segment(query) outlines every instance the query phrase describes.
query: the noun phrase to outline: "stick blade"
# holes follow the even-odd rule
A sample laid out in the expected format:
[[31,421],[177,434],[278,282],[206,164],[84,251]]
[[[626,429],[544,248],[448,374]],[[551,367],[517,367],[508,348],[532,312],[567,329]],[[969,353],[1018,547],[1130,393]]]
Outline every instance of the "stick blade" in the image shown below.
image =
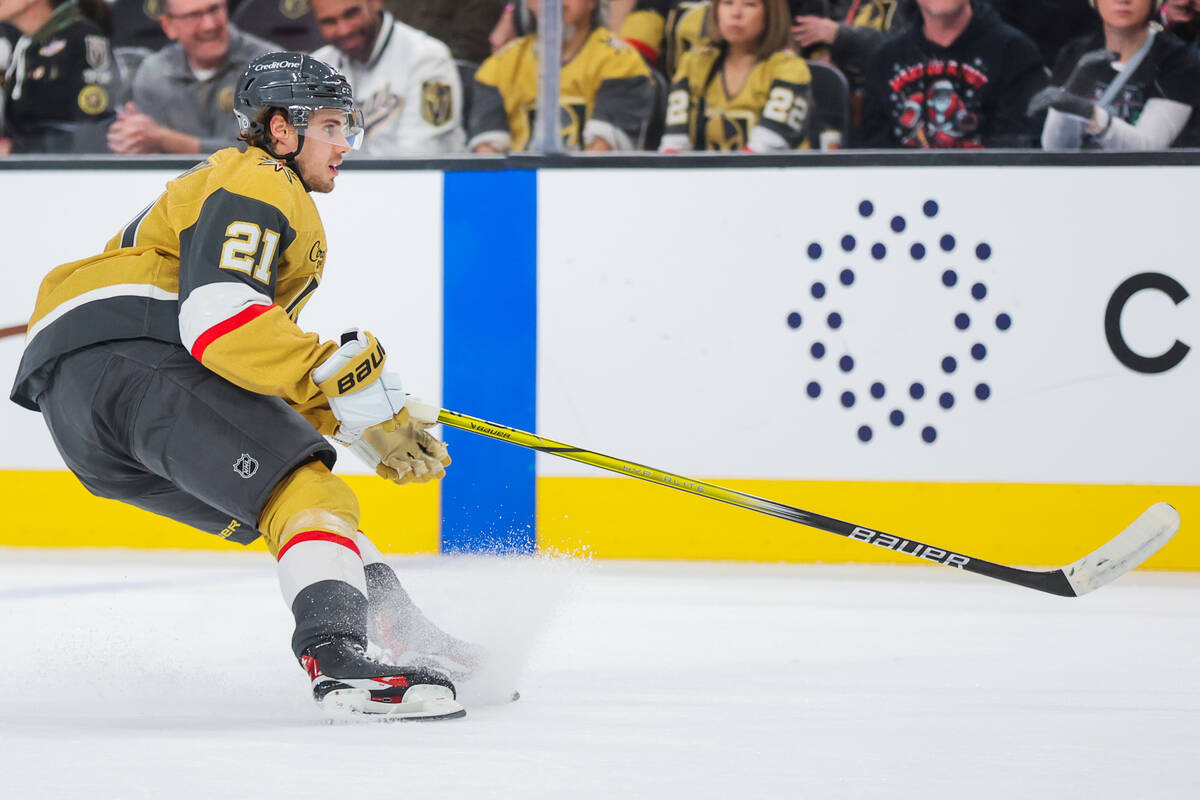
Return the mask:
[[1145,511],[1132,523],[1114,538],[1090,554],[1061,570],[1078,597],[1103,586],[1138,566],[1155,553],[1171,539],[1181,525],[1181,517],[1175,508],[1164,502],[1158,502]]

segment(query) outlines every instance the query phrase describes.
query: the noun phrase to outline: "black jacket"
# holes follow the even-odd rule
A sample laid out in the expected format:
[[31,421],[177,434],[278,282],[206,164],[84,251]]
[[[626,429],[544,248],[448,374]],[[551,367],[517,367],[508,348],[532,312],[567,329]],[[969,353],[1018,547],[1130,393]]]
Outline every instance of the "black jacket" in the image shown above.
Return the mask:
[[912,25],[886,39],[869,63],[865,77],[862,119],[857,138],[859,147],[884,148],[900,147],[927,148],[1034,147],[1038,132],[1037,125],[1024,114],[1030,97],[1047,84],[1048,75],[1036,45],[1025,34],[1004,23],[996,12],[983,0],[972,0],[973,16],[963,33],[947,48],[926,40],[919,15]]

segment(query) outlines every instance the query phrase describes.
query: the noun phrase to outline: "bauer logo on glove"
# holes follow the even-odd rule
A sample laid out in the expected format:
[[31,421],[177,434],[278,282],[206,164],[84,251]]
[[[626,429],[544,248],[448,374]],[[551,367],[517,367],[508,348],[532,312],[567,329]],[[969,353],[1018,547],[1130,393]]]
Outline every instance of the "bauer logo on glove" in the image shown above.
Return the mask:
[[357,441],[368,428],[380,426],[389,432],[408,422],[408,411],[404,408],[405,396],[397,376],[385,371],[386,355],[382,345],[368,332],[352,329],[341,336],[341,346],[312,371],[312,379],[327,398],[331,410],[339,422],[339,428],[333,438],[344,445]]
[[351,330],[342,334],[340,348],[325,362],[314,371],[314,378],[322,392],[329,396],[338,396],[352,393],[377,379],[386,359],[386,354],[382,346],[373,335],[365,331]]

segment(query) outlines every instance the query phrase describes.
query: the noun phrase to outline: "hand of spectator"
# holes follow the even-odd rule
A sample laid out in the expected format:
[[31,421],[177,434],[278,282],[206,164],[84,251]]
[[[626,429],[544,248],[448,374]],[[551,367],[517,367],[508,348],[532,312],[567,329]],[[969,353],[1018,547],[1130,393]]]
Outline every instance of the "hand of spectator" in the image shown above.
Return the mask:
[[1120,59],[1120,54],[1104,49],[1098,49],[1082,54],[1062,87],[1067,90],[1076,93],[1088,91],[1092,80],[1090,76],[1093,65],[1114,62]]
[[1092,123],[1096,122],[1097,112],[1095,104],[1090,100],[1071,93],[1060,87],[1051,86],[1044,89],[1033,96],[1029,103],[1027,110],[1027,116],[1034,117],[1051,108]]
[[832,44],[837,36],[839,25],[835,20],[817,16],[806,15],[795,17],[792,31],[796,41],[801,47],[807,47],[821,43]]
[[117,111],[117,120],[109,127],[107,138],[109,148],[115,153],[128,154],[159,153],[164,151],[162,143],[164,129],[149,116],[139,111],[136,105],[131,101]]
[[493,54],[505,45],[517,37],[517,32],[514,19],[515,4],[511,2],[505,5],[501,16],[488,38]]
[[5,137],[0,137],[0,156],[12,154],[12,140]]

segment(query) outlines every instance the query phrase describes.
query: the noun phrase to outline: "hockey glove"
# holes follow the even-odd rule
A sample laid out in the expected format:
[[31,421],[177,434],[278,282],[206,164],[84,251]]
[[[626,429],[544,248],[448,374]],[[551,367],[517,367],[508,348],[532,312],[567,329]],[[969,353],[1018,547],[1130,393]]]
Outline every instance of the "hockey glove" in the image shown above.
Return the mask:
[[1104,49],[1097,49],[1083,54],[1079,59],[1062,87],[1075,95],[1087,95],[1094,91],[1096,87],[1095,77],[1092,73],[1092,68],[1099,64],[1111,64],[1119,60],[1120,54]]
[[1047,87],[1033,96],[1027,109],[1027,115],[1032,118],[1051,108],[1088,122],[1092,121],[1096,108],[1093,102],[1083,97],[1071,93],[1060,87]]
[[374,426],[389,433],[408,423],[408,411],[404,408],[405,397],[398,378],[394,373],[384,371],[386,356],[380,343],[368,332],[352,329],[341,334],[341,347],[312,371],[312,378],[327,398],[332,411],[340,424],[332,439],[342,444],[349,444],[359,439],[365,430]]
[[405,407],[411,411],[410,420],[390,431],[378,426],[367,429],[358,440],[350,445],[351,450],[380,476],[395,483],[422,482],[442,478],[451,461],[445,445],[428,433],[427,429],[437,424],[437,409],[409,396]]

